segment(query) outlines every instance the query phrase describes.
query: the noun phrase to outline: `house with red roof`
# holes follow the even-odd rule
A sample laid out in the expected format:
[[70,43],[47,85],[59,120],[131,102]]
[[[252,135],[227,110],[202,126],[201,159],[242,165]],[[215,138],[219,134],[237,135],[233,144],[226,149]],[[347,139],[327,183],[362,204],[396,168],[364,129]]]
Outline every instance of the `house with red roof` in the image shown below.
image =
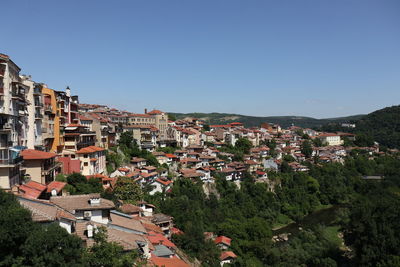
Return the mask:
[[21,152],[21,156],[22,156],[24,160],[23,165],[23,173],[25,176],[33,181],[43,184],[47,184],[55,179],[55,175],[61,171],[61,165],[55,161],[57,155],[54,153],[47,152],[31,149],[26,149]]
[[256,161],[252,160],[246,160],[244,161],[245,165],[250,173],[254,173],[257,170],[258,164]]
[[186,263],[182,260],[175,256],[168,258],[163,257],[159,257],[152,255],[151,260],[151,261],[155,266],[162,267],[189,267],[190,265]]
[[75,158],[76,152],[83,148],[90,146],[94,146],[96,141],[96,133],[90,129],[87,125],[78,124],[74,123],[74,124],[71,123],[66,126],[64,130],[65,131],[64,136],[64,144],[62,152],[62,156],[66,156],[68,157]]
[[19,186],[18,187],[18,194],[23,196],[27,198],[33,199],[37,199],[45,193],[47,186],[40,183],[34,181],[30,181],[26,183]]
[[81,171],[82,175],[88,175],[101,174],[105,172],[106,168],[106,161],[105,152],[104,148],[99,147],[95,146],[89,146],[81,149],[76,152],[76,154],[81,162]]
[[343,144],[343,140],[341,140],[341,136],[339,134],[331,133],[322,133],[316,138],[319,138],[323,144],[325,144],[329,146],[336,146],[341,145]]
[[165,177],[160,177],[151,182],[150,185],[154,188],[148,193],[151,195],[153,195],[158,192],[162,193],[163,192],[167,192],[171,187],[173,183],[173,182],[168,179]]
[[235,259],[237,258],[236,254],[231,251],[223,251],[220,256],[220,265],[223,266],[225,264],[232,264]]
[[63,196],[67,195],[67,193],[65,189],[64,189],[67,184],[67,183],[59,181],[51,181],[47,186],[47,191],[46,189],[47,194],[51,195],[52,196]]
[[217,236],[219,237],[215,238],[214,242],[219,248],[223,250],[227,250],[230,247],[231,243],[231,239],[229,237],[223,236]]

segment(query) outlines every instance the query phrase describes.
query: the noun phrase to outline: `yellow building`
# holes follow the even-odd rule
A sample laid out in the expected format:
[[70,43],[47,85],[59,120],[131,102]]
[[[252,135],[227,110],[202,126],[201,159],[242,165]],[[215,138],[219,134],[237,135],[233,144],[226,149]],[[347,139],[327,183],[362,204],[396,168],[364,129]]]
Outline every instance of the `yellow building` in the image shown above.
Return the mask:
[[62,102],[57,100],[57,94],[55,90],[44,87],[42,89],[42,93],[44,96],[44,105],[45,115],[43,124],[43,128],[46,129],[43,137],[44,143],[48,151],[55,153],[61,153],[64,145],[64,136],[63,132],[65,116],[64,113],[64,106]]

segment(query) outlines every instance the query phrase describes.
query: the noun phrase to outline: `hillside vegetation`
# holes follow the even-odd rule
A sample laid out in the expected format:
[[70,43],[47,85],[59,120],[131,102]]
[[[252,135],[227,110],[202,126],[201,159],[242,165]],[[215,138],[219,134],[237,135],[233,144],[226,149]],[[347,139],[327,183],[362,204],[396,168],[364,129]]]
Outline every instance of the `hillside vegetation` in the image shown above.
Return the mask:
[[363,117],[365,115],[357,115],[353,116],[345,117],[322,119],[317,119],[309,117],[299,116],[271,116],[265,117],[249,116],[237,114],[219,113],[169,113],[174,116],[178,119],[183,119],[189,117],[194,117],[203,120],[208,124],[226,124],[232,122],[239,122],[243,123],[247,127],[252,127],[259,126],[264,122],[278,124],[282,127],[288,127],[294,125],[307,128],[311,128],[320,127],[323,125],[331,123],[339,123],[353,121],[357,120]]
[[387,107],[373,112],[364,116],[358,120],[356,120],[356,128],[345,128],[341,127],[339,123],[331,122],[321,127],[320,130],[330,132],[338,131],[342,131],[351,132],[363,137],[365,139],[374,140],[379,143],[382,147],[393,148],[400,148],[400,105],[396,105],[398,106]]
[[356,132],[365,134],[371,136],[379,143],[384,146],[391,148],[400,148],[400,105],[389,107],[370,113],[361,119],[357,121],[356,126]]

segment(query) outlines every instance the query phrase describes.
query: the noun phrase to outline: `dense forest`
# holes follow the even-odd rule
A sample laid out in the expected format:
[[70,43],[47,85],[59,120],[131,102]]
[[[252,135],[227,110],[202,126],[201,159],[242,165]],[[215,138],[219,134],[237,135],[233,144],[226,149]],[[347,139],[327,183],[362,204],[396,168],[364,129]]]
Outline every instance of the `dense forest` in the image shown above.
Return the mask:
[[[234,265],[240,266],[392,266],[400,262],[400,231],[398,221],[400,217],[400,160],[398,156],[378,156],[372,160],[365,155],[357,155],[347,158],[344,165],[333,163],[310,167],[310,173],[270,173],[270,178],[278,182],[275,193],[269,191],[266,183],[256,183],[250,175],[246,176],[239,189],[235,184],[218,178],[216,182],[216,193],[208,195],[204,193],[201,182],[184,179],[177,180],[170,193],[146,197],[157,205],[163,213],[172,215],[176,224],[185,234],[175,235],[172,239],[191,256],[202,260],[204,266],[218,266],[218,252],[211,242],[205,241],[203,233],[207,231],[232,238],[232,250],[239,256]],[[299,223],[307,214],[335,206],[335,217],[328,223],[315,223],[311,225],[302,225],[301,231],[292,234],[288,241],[273,242],[274,229],[294,221]],[[384,177],[384,181],[365,181],[361,178],[365,175],[380,175]]]

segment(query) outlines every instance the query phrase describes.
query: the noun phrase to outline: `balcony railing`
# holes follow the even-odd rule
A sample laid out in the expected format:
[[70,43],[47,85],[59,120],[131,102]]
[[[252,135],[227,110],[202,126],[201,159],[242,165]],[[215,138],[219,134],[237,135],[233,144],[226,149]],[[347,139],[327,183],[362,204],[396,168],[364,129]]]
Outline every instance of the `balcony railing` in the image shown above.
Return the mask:
[[39,101],[35,101],[35,107],[43,107],[43,103]]
[[51,105],[46,104],[44,107],[44,111],[46,112],[53,113],[53,110]]
[[19,163],[23,161],[23,160],[22,156],[18,153],[20,152],[18,151],[7,148],[3,148],[5,149],[0,149],[0,165],[14,165]]
[[42,93],[40,88],[35,88],[33,92],[34,95],[41,95]]

